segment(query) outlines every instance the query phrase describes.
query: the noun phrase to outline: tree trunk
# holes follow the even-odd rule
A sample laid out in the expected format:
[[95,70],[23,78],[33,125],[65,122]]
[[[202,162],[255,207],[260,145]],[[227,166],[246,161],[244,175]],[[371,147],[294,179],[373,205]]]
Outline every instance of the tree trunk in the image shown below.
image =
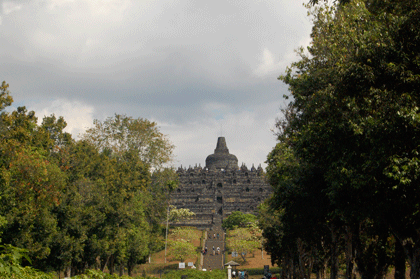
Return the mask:
[[64,273],[64,277],[66,278],[70,278],[71,276],[71,266],[67,266],[65,269]]
[[241,257],[242,257],[244,263],[246,263],[246,255],[243,253],[241,253]]
[[303,241],[299,238],[298,238],[296,242],[297,246],[298,256],[298,277],[300,278],[304,278],[305,276],[305,254]]
[[395,242],[395,260],[394,264],[395,268],[394,278],[397,279],[405,279],[406,277],[406,258],[403,247],[399,241],[398,238]]
[[133,266],[129,263],[128,262],[127,269],[128,276],[132,277]]
[[109,260],[108,266],[109,270],[109,274],[110,272],[111,276],[114,272],[114,255],[111,255],[110,259]]
[[[397,230],[393,230],[393,234],[402,245],[403,248],[410,265],[410,278],[413,279],[420,279],[420,241],[413,242],[411,239],[409,239],[402,237],[397,233]],[[417,240],[420,238],[420,230],[416,231],[413,238]]]
[[349,279],[353,279],[354,277],[353,271],[354,267],[354,253],[353,238],[353,234],[351,228],[348,226],[346,226],[346,233],[345,237],[346,243],[346,276],[345,278]]
[[287,269],[288,265],[287,263],[287,259],[283,258],[283,260],[281,264],[282,264],[281,275],[281,279],[287,279]]
[[124,268],[123,264],[120,264],[119,269],[119,275],[121,278],[124,274]]
[[290,265],[289,270],[290,270],[289,274],[289,278],[293,279],[294,277],[295,279],[295,272],[294,261],[292,257],[290,259]]
[[420,279],[420,244],[418,241],[413,247],[410,259],[410,268],[411,266],[410,277],[412,279]]
[[334,226],[332,226],[331,231],[332,240],[331,249],[331,261],[330,263],[331,267],[330,278],[333,279],[337,279],[338,277],[338,271],[339,267],[338,258],[338,238],[337,233],[335,230]]
[[110,255],[107,257],[105,262],[101,261],[102,266],[101,267],[101,271],[104,272],[105,272],[105,269],[108,264],[108,263],[110,259],[111,255]]
[[127,270],[128,276],[132,277],[132,272],[134,268],[135,264],[135,262],[133,259],[132,261],[130,257],[127,262]]

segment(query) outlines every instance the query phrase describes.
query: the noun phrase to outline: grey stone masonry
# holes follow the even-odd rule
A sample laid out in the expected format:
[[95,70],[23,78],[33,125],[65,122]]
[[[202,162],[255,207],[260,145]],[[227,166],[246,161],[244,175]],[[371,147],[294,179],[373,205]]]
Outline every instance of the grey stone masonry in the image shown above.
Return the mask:
[[240,211],[244,213],[255,213],[258,205],[272,193],[271,186],[264,180],[264,172],[261,166],[256,169],[253,165],[250,170],[244,165],[238,168],[236,156],[230,154],[227,148],[225,139],[223,137],[218,139],[217,146],[215,150],[215,154],[209,155],[206,160],[206,167],[197,166],[186,168],[180,167],[177,171],[179,178],[179,187],[171,195],[171,204],[179,208],[188,208],[196,214],[195,218],[178,225],[195,226],[199,228],[211,228],[216,219],[223,219],[234,211]]

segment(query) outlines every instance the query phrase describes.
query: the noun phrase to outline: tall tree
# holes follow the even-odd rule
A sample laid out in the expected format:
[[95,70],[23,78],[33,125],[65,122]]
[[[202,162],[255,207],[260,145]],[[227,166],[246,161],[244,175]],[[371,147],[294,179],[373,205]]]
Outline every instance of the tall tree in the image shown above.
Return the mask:
[[[48,147],[51,143],[45,131],[39,128],[36,122],[35,112],[28,112],[25,107],[19,107],[14,112],[1,114],[2,126],[0,141],[0,150],[2,155],[0,161],[0,179],[1,197],[0,215],[5,217],[7,223],[3,228],[3,242],[27,249],[33,260],[33,264],[38,267],[42,266],[42,261],[50,254],[50,245],[56,232],[56,221],[50,210],[61,201],[61,192],[65,184],[65,175],[57,165],[51,162],[48,156]],[[10,104],[11,100],[6,93],[1,96],[7,100],[3,103]],[[3,93],[8,87],[3,83]]]
[[268,157],[267,175],[270,183],[273,187],[274,192],[272,197],[266,201],[259,211],[259,224],[262,229],[265,240],[265,248],[271,255],[272,262],[281,266],[291,274],[300,274],[300,278],[308,277],[311,271],[322,274],[327,258],[327,254],[330,254],[331,277],[336,278],[338,270],[338,252],[340,248],[338,234],[342,222],[336,217],[330,215],[332,208],[328,198],[322,191],[326,184],[320,169],[299,161],[294,154],[293,149],[287,147],[286,143],[278,143]]
[[[8,89],[9,85],[4,81],[3,81],[0,87],[0,112],[1,114],[5,113],[2,111],[7,107],[11,105],[13,101],[13,99],[10,95],[10,93]],[[2,117],[0,119],[0,135],[2,135],[3,137],[3,133],[5,128]]]
[[[83,138],[94,145],[105,154],[119,162],[126,161],[126,156],[131,156],[131,160],[145,164],[152,173],[152,178],[149,182],[142,195],[144,203],[145,216],[153,233],[150,237],[156,240],[162,231],[162,222],[166,217],[169,199],[169,193],[177,187],[178,180],[175,171],[166,165],[172,160],[173,146],[165,135],[160,132],[156,123],[142,118],[135,119],[131,117],[116,114],[115,116],[107,119],[103,122],[95,120],[95,126],[87,131]],[[155,245],[150,245],[151,248],[159,248]]]
[[[290,115],[281,127],[279,140],[292,149],[300,164],[317,167],[326,185],[321,188],[333,209],[330,215],[342,221],[347,234],[346,241],[358,253],[350,252],[346,255],[360,255],[356,261],[363,277],[374,278],[389,264],[386,241],[374,243],[371,239],[386,239],[390,232],[403,244],[411,266],[411,278],[419,278],[419,236],[418,231],[419,193],[417,172],[419,120],[418,116],[419,90],[419,32],[417,26],[419,22],[419,1],[390,1],[378,5],[377,1],[353,1],[336,7],[320,6],[315,7],[312,41],[308,55],[302,48],[299,53],[300,58],[280,79],[289,85],[292,98],[289,108]],[[365,269],[366,257],[373,259],[372,255],[384,255],[385,259],[377,257],[374,271]],[[359,231],[366,224],[377,229]],[[374,245],[376,249],[371,249],[366,245]]]
[[158,169],[172,160],[172,152],[174,147],[169,141],[166,136],[161,133],[157,127],[157,123],[141,118],[136,119],[123,115],[116,114],[114,117],[111,117],[102,122],[98,120],[94,120],[94,127],[87,130],[83,138],[93,143],[102,150],[108,149],[117,154],[122,154],[127,151],[135,151],[143,162],[149,164],[152,169]]

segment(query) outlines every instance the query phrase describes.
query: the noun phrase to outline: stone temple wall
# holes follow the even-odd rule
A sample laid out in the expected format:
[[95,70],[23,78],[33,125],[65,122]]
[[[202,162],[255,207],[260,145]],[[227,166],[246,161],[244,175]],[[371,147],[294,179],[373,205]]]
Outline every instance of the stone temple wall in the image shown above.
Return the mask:
[[171,194],[171,204],[179,208],[188,208],[196,214],[196,217],[179,225],[195,226],[201,228],[209,228],[214,223],[215,219],[219,220],[226,217],[234,211],[240,211],[244,213],[255,213],[259,204],[271,194],[272,190],[270,185],[265,182],[263,169],[259,166],[257,170],[254,166],[249,170],[244,164],[240,168],[230,165],[224,169],[220,167],[216,168],[212,166],[203,168],[200,166],[186,169],[181,167],[177,171],[180,183],[178,189]]

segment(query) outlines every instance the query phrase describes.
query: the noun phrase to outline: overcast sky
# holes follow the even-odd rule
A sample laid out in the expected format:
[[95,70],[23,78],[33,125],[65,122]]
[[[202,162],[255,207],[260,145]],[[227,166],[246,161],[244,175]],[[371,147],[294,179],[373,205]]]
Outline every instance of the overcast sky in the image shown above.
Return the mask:
[[309,44],[311,24],[301,0],[215,0],[211,1],[193,0],[22,0],[9,1],[0,0],[0,82],[4,80],[9,84],[15,107],[22,106],[35,111],[40,120],[45,115],[63,116],[68,124],[67,130],[76,137],[92,124],[94,119],[102,120],[115,114],[125,114],[136,118],[140,117],[155,121],[176,147],[174,166],[205,165],[205,158],[215,150],[218,135],[224,135],[231,153],[248,166],[261,164],[265,167],[264,161],[276,142],[273,132],[275,120],[280,116],[280,108],[286,104],[282,96],[287,93],[287,87],[276,79],[291,62],[297,60],[294,49]]

